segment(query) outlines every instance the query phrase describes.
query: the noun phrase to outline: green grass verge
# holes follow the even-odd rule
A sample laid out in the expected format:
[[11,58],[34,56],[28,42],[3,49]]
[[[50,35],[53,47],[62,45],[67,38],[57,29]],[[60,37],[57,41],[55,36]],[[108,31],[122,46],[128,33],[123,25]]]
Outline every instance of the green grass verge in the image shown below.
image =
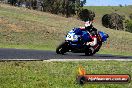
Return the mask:
[[24,62],[0,62],[0,88],[132,88],[132,84],[131,82],[126,84],[102,84],[104,83],[98,84],[87,84],[83,86],[78,85],[75,80],[78,74],[78,68],[81,64],[84,67],[88,75],[89,74],[130,74],[132,77],[132,62],[114,61],[86,61],[68,62],[50,62],[40,61],[32,62],[34,61],[28,62]]
[[112,48],[108,48],[104,47],[106,48],[102,47],[99,52],[96,53],[101,54],[106,54],[115,55],[128,56],[132,56],[132,53],[130,52],[126,52],[122,50],[117,50]]
[[0,48],[9,48],[22,49],[26,49],[39,50],[46,50],[55,51],[55,48],[52,47],[52,48],[48,45],[0,45]]

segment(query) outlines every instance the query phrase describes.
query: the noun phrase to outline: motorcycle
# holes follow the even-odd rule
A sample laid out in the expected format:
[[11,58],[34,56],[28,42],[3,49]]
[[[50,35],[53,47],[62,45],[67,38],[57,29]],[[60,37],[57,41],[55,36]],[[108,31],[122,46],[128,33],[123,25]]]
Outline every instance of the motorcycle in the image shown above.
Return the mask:
[[86,43],[91,41],[89,37],[88,38],[89,32],[87,31],[82,31],[82,35],[78,34],[74,31],[76,31],[76,28],[75,28],[73,29],[67,33],[65,40],[65,41],[60,44],[56,49],[56,53],[59,54],[65,54],[66,52],[81,53],[85,53],[86,56],[91,56],[93,55],[100,50],[101,47],[103,42],[107,41],[108,36],[109,38],[108,34],[104,33],[106,32],[98,31],[96,35],[97,37],[97,44],[94,46],[86,45],[88,44]]

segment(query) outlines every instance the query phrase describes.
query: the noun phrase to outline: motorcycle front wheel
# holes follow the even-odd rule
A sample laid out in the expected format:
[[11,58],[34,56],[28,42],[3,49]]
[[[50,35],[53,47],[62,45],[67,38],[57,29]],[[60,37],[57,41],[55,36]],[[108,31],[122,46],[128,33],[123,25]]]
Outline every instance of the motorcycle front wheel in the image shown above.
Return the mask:
[[68,46],[67,42],[62,42],[56,49],[56,53],[58,54],[62,54],[66,53],[67,49],[67,44]]

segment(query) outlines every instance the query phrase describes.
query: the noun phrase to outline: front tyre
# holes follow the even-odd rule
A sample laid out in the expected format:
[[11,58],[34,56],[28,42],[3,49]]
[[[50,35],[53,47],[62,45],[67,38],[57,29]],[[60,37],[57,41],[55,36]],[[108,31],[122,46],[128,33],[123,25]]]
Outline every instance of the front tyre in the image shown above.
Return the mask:
[[62,54],[66,53],[67,42],[62,42],[56,49],[56,53],[58,54]]

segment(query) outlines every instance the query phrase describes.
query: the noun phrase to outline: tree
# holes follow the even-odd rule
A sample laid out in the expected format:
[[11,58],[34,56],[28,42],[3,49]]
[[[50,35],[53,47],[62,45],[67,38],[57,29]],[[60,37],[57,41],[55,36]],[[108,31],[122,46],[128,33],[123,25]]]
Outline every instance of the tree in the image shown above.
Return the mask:
[[80,4],[82,8],[86,3],[86,0],[82,0],[84,1],[80,1]]
[[11,5],[15,5],[17,1],[18,0],[8,0],[8,1]]
[[118,5],[121,7],[123,7],[123,5],[121,4]]
[[90,21],[94,20],[95,14],[95,13],[90,10],[86,9],[83,9],[81,12],[80,10],[79,17],[82,21],[86,21],[90,20]]
[[86,0],[9,0],[9,2],[13,5],[15,5],[17,1],[17,5],[20,6],[22,5],[20,4],[24,2],[26,3],[26,7],[29,8],[31,7],[35,10],[40,8],[42,10],[40,11],[49,12],[53,14],[61,14],[67,17],[68,17],[78,14],[82,8],[81,6],[83,6],[86,2]]
[[32,0],[31,3],[31,5],[34,10],[37,9],[37,0]]

